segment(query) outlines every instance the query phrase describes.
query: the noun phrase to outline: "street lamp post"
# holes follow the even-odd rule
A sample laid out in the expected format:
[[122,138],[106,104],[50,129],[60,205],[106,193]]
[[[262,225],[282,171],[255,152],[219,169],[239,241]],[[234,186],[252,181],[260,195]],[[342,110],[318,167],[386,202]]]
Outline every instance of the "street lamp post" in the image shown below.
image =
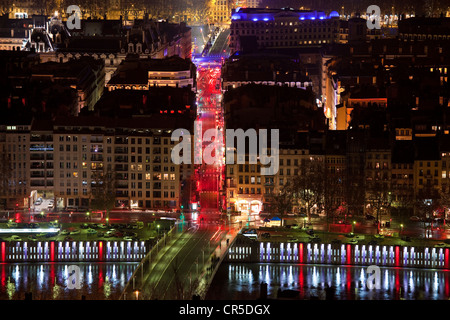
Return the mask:
[[356,221],[353,221],[352,224],[352,233],[354,233],[354,228],[356,224]]
[[403,229],[404,225],[402,224],[400,224],[400,229],[401,227],[400,233],[400,237],[402,235],[403,231]]

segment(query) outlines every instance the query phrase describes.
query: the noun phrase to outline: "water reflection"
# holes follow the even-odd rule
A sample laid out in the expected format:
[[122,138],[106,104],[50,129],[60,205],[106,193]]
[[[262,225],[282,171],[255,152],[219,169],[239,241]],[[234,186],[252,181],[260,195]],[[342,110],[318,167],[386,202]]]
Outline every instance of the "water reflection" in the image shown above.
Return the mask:
[[450,272],[439,270],[425,270],[408,268],[404,269],[398,268],[381,268],[380,279],[380,289],[368,289],[368,281],[373,281],[372,273],[368,273],[366,267],[311,265],[263,264],[230,263],[221,265],[208,292],[207,299],[257,299],[260,295],[260,282],[267,282],[268,298],[277,298],[277,290],[297,290],[299,299],[325,299],[325,289],[329,286],[335,288],[335,298],[346,300],[364,300],[371,299],[384,300],[401,299],[412,300],[416,299],[437,300],[450,299]]
[[[0,264],[0,300],[11,300],[24,299],[26,292],[32,292],[32,300],[80,300],[84,295],[86,299],[107,300],[114,300],[119,298],[122,291],[139,263],[45,263],[43,264]],[[71,264],[80,267],[80,289],[68,289],[68,283],[70,274],[68,268]]]

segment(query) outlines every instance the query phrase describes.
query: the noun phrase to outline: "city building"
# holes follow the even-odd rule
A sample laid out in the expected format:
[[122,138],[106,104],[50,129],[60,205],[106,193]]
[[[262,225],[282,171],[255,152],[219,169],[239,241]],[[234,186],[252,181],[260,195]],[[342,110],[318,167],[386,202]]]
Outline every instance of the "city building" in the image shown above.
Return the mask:
[[230,48],[232,54],[237,51],[242,51],[269,48],[293,48],[302,46],[315,45],[315,46],[330,43],[338,42],[339,14],[333,12],[328,15],[320,11],[308,11],[288,9],[239,8],[232,11],[231,17],[230,34]]
[[223,90],[227,90],[239,87],[242,85],[252,83],[256,84],[286,86],[306,89],[312,86],[312,82],[299,62],[293,59],[288,56],[272,54],[235,54],[226,61],[222,68],[222,86]]
[[162,59],[140,59],[138,55],[129,54],[126,59],[121,62],[115,73],[106,85],[108,91],[120,89],[135,90],[147,90],[152,87],[168,86],[178,88],[187,87],[195,91],[196,68],[190,59],[183,59],[178,56],[174,56]]

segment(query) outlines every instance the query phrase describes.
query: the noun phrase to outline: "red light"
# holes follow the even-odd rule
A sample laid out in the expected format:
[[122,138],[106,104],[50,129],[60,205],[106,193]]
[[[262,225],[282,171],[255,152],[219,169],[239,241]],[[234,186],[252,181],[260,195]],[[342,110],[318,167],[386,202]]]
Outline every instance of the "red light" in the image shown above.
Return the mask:
[[51,253],[50,257],[52,263],[54,260],[54,242],[52,242],[54,241],[50,242],[50,255]]

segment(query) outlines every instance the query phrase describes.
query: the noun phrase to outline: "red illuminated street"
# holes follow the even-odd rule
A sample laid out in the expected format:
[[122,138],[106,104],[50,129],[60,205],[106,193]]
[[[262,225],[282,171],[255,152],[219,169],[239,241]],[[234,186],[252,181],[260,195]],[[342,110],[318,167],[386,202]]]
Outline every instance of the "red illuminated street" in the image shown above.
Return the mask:
[[[198,115],[197,120],[201,127],[202,137],[206,130],[212,129],[223,130],[223,116],[221,104],[221,84],[220,80],[221,68],[220,60],[205,59],[198,63],[197,76],[197,99]],[[197,182],[197,190],[199,197],[201,218],[208,219],[216,219],[221,207],[222,201],[220,197],[224,166],[222,158],[218,163],[210,164],[205,163],[204,158],[202,164],[196,168]],[[195,143],[202,146],[202,152],[212,141],[195,141]],[[218,142],[218,146],[215,150],[223,150],[223,140]],[[215,151],[210,155],[215,157]]]

